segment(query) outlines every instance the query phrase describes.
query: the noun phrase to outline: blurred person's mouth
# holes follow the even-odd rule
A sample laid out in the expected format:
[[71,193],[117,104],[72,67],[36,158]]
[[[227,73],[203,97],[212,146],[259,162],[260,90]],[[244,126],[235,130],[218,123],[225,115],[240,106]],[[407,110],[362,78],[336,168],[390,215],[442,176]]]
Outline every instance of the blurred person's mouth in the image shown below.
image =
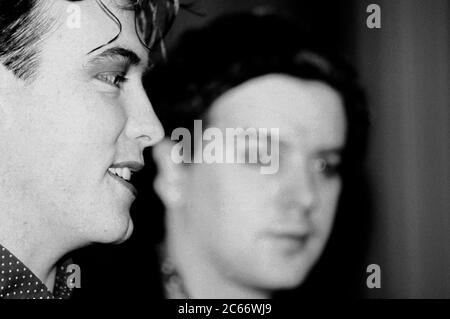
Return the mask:
[[137,188],[133,185],[132,180],[133,175],[144,168],[144,164],[140,163],[136,161],[128,161],[126,162],[122,162],[116,163],[110,166],[107,171],[110,176],[126,188],[136,197],[137,195]]
[[283,229],[272,229],[266,232],[266,235],[272,240],[279,241],[284,244],[295,249],[301,249],[305,247],[309,240],[312,236],[312,232],[310,228],[306,227],[287,227]]

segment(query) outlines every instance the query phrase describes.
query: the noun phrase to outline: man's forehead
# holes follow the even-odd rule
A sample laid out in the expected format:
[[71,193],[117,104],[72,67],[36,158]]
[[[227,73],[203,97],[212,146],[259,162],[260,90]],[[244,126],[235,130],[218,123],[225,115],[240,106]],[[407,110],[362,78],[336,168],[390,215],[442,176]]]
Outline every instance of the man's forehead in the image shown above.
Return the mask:
[[91,58],[96,56],[105,57],[121,56],[130,60],[132,65],[141,63],[145,67],[148,63],[148,53],[146,49],[139,40],[135,30],[135,15],[133,11],[127,9],[137,1],[134,0],[86,0],[73,2],[81,5],[81,9],[80,13],[82,17],[79,28],[75,28],[71,29],[70,26],[65,26],[72,35],[78,34],[77,39],[83,38],[80,44],[72,43],[84,47],[84,54]]

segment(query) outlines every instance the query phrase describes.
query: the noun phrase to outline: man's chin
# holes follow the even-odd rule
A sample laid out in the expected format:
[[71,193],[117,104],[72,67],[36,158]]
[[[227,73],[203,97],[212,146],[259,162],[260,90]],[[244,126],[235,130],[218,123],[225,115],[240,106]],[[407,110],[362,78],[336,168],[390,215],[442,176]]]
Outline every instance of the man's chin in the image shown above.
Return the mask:
[[130,238],[133,232],[134,226],[132,219],[130,218],[128,221],[126,230],[124,232],[123,231],[121,236],[119,236],[117,240],[112,243],[114,244],[120,244],[124,242]]
[[120,244],[124,242],[129,239],[132,234],[134,227],[132,220],[129,218],[120,224],[115,225],[108,228],[103,231],[103,235],[99,238],[97,236],[97,240],[93,240],[102,244]]

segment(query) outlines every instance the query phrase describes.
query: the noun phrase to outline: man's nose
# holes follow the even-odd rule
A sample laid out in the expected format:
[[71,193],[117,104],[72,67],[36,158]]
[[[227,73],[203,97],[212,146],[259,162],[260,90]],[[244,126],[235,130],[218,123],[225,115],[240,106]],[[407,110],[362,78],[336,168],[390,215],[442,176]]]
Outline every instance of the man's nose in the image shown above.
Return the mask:
[[139,141],[142,149],[153,145],[161,141],[164,136],[164,130],[162,125],[154,111],[153,107],[143,88],[132,101],[129,101],[128,113],[127,134],[131,138]]

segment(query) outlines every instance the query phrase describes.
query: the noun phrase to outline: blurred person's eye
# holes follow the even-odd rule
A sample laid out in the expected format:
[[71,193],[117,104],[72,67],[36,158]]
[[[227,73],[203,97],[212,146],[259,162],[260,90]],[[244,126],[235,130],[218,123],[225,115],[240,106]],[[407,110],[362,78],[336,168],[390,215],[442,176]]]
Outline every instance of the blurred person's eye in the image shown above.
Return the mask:
[[313,161],[312,166],[314,172],[317,172],[322,175],[326,178],[332,178],[336,177],[340,175],[341,168],[341,164],[340,160],[334,159],[318,158]]
[[125,73],[121,72],[104,72],[96,75],[96,79],[104,83],[119,89],[121,89],[123,85],[127,80],[128,82],[128,78],[125,77]]

